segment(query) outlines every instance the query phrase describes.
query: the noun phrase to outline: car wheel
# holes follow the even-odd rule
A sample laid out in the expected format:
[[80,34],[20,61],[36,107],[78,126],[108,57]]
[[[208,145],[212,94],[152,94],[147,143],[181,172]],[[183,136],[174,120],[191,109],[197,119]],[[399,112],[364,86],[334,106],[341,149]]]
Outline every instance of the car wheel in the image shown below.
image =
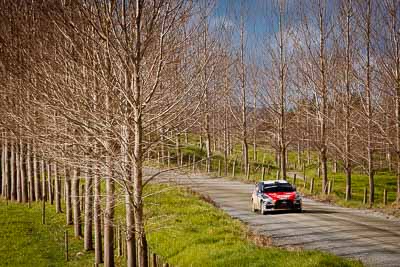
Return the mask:
[[302,213],[302,208],[301,207],[299,208],[294,210],[294,212],[298,213]]
[[300,208],[296,211],[299,213],[302,213],[303,212],[302,208]]
[[260,213],[261,215],[265,215],[266,213],[265,206],[261,200],[260,205]]

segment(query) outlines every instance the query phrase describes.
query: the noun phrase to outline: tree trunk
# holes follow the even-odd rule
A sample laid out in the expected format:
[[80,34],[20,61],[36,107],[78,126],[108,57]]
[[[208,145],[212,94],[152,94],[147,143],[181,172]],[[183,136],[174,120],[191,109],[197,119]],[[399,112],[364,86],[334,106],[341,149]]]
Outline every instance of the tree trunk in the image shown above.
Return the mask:
[[30,200],[28,201],[35,201],[36,194],[35,190],[34,181],[32,175],[32,166],[31,149],[31,145],[28,141],[27,147],[26,162],[27,169],[27,173],[26,174],[30,189],[29,187],[30,194],[29,195]]
[[84,249],[87,251],[93,250],[93,238],[92,234],[93,230],[93,182],[91,168],[89,167],[90,168],[86,168],[85,175],[85,205],[84,214],[85,212],[84,221]]
[[46,161],[47,178],[48,194],[48,198],[50,202],[51,205],[53,205],[54,196],[53,192],[52,179],[51,169],[51,165],[49,161]]
[[7,163],[6,146],[6,139],[4,134],[2,134],[3,140],[1,143],[2,143],[1,156],[1,172],[2,170],[1,179],[1,195],[6,198],[7,198],[7,189],[6,191],[7,180],[6,171],[5,171]]
[[72,201],[73,211],[73,215],[74,233],[75,237],[82,237],[81,220],[80,199],[79,192],[79,184],[80,180],[78,176],[78,170],[75,168],[73,168],[72,187],[72,197],[71,195]]
[[346,201],[351,200],[352,198],[352,184],[351,180],[352,176],[352,166],[350,158],[351,152],[350,124],[351,105],[350,76],[351,67],[350,48],[351,43],[350,34],[350,27],[351,9],[352,9],[350,0],[346,1],[346,64],[345,76],[346,90],[345,118],[345,158],[344,160],[346,176],[346,188],[345,197]]
[[37,145],[33,144],[33,163],[32,161],[33,167],[33,177],[35,190],[35,197],[36,201],[40,201],[42,198],[42,196],[40,188],[40,175],[38,175],[38,164],[36,152],[36,146]]
[[47,201],[46,188],[46,183],[45,166],[44,159],[42,158],[40,162],[40,166],[41,170],[40,174],[42,183],[42,197],[43,201]]
[[22,138],[20,141],[20,146],[19,165],[20,170],[21,188],[21,200],[23,203],[27,203],[28,201],[28,186],[26,178],[25,165],[24,149],[24,145],[22,142]]
[[64,171],[65,187],[64,185],[65,191],[65,202],[66,208],[65,206],[66,212],[66,223],[67,225],[71,225],[73,224],[72,207],[72,201],[71,197],[72,193],[71,180],[69,169],[64,164]]
[[370,192],[369,199],[369,203],[372,204],[374,203],[374,176],[373,159],[372,136],[372,106],[371,83],[371,73],[370,58],[371,32],[371,0],[368,0],[367,3],[366,40],[366,54],[367,52],[366,58],[367,62],[366,63],[367,78],[366,84],[367,118],[367,152],[368,168],[369,186]]
[[60,179],[58,175],[58,171],[57,164],[55,161],[53,164],[53,169],[55,185],[55,195],[56,211],[57,213],[61,213],[62,212],[61,207],[61,190]]
[[21,176],[20,151],[18,141],[15,144],[15,159],[16,177],[16,188],[17,200],[18,202],[22,202],[22,195],[21,180]]
[[140,0],[136,0],[136,20],[135,18],[136,49],[135,53],[136,59],[134,66],[133,81],[134,101],[136,105],[133,110],[134,114],[134,147],[133,151],[134,155],[133,169],[134,197],[135,210],[134,214],[135,222],[135,231],[137,235],[138,257],[140,267],[147,267],[148,263],[147,250],[147,243],[144,226],[143,203],[143,180],[142,182],[143,176],[143,146],[143,125],[142,118],[141,83],[140,79],[141,71],[140,59],[141,51],[141,19],[143,4]]
[[320,158],[322,166],[322,183],[323,193],[327,193],[328,178],[327,169],[327,137],[326,128],[327,106],[327,84],[326,80],[327,72],[326,74],[325,49],[325,29],[324,25],[325,23],[324,12],[326,7],[320,6],[319,11],[319,19],[320,41],[320,52],[319,50],[320,72],[322,82],[320,90],[321,104],[321,109],[319,110],[320,130],[321,135],[320,144]]
[[114,192],[114,181],[112,177],[113,174],[110,165],[111,163],[109,158],[107,155],[107,171],[105,175],[106,183],[106,203],[104,213],[104,267],[112,267],[115,265],[114,260],[114,207],[115,203]]
[[245,89],[246,84],[244,54],[245,49],[244,48],[244,19],[241,15],[240,30],[240,62],[241,72],[240,81],[242,102],[241,104],[242,134],[242,148],[243,164],[245,171],[245,175],[247,175],[247,167],[249,163],[248,154],[247,131],[247,124],[246,91],[246,87]]
[[9,161],[8,144],[8,140],[6,137],[5,142],[4,154],[5,156],[4,166],[5,182],[5,196],[8,200],[10,199],[11,185],[11,179],[9,171]]
[[100,177],[97,173],[97,170],[94,174],[94,200],[93,213],[94,225],[95,247],[95,264],[99,264],[103,262],[102,257],[102,236],[101,229],[102,231],[101,224],[101,182]]

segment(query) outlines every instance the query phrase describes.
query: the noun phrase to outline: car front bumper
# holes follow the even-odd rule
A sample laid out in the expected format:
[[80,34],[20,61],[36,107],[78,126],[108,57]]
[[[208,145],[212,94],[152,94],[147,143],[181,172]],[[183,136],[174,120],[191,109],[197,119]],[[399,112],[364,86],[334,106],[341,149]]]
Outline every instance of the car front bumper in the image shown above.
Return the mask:
[[281,210],[301,210],[302,208],[302,201],[300,200],[293,200],[295,201],[287,200],[279,200],[273,203],[265,203],[265,209],[266,211]]

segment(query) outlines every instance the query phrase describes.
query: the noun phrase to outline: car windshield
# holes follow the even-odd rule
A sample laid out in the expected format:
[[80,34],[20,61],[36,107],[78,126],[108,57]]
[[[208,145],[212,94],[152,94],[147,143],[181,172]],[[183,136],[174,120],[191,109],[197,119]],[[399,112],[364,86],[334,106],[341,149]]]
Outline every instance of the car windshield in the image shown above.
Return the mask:
[[266,185],[268,186],[264,186],[263,192],[266,193],[286,192],[293,192],[295,191],[293,187],[290,185]]

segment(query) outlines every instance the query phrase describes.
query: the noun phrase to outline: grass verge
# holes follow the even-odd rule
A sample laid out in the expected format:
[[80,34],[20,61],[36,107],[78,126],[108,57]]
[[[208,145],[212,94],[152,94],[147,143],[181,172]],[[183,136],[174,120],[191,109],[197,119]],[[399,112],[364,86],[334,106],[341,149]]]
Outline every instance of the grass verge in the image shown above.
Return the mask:
[[[238,221],[233,219],[223,212],[186,190],[174,187],[151,185],[146,192],[149,196],[146,200],[146,212],[149,247],[166,261],[175,266],[263,266],[267,265],[282,266],[363,266],[359,262],[348,260],[326,253],[315,251],[292,251],[271,247],[259,247],[252,241],[245,225]],[[93,252],[83,252],[83,244],[82,240],[70,237],[70,261],[66,262],[64,258],[64,230],[68,229],[72,237],[72,228],[64,226],[64,214],[56,214],[53,206],[46,207],[47,221],[46,225],[41,225],[41,208],[39,204],[34,203],[30,209],[26,205],[11,203],[7,204],[1,200],[0,205],[0,266],[93,266]],[[120,209],[117,213],[117,220],[122,219],[123,213]],[[124,266],[123,259],[119,258],[116,266]]]

